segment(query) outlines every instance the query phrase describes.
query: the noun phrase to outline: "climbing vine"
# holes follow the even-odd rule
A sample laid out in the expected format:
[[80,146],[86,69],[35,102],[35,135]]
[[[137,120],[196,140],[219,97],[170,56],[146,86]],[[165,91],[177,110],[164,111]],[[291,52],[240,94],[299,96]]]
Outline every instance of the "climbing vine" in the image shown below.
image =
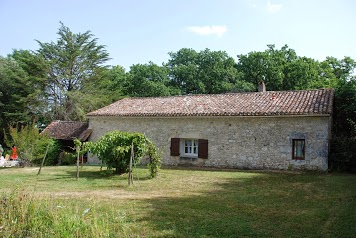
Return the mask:
[[147,164],[148,170],[149,168],[151,178],[153,178],[157,177],[161,164],[161,154],[158,150],[158,149],[153,142],[147,139],[146,141],[148,148],[147,153],[149,157],[149,163]]
[[86,148],[90,150],[90,152],[94,154],[103,162],[110,168],[115,168],[116,173],[119,174],[128,172],[130,160],[131,152],[131,148],[133,145],[133,164],[135,165],[139,163],[141,158],[145,156],[149,156],[151,162],[148,166],[150,170],[151,177],[156,177],[158,170],[160,166],[161,157],[157,150],[156,146],[142,134],[138,133],[134,133],[117,131],[109,132],[101,137],[95,142],[91,142],[87,143]]

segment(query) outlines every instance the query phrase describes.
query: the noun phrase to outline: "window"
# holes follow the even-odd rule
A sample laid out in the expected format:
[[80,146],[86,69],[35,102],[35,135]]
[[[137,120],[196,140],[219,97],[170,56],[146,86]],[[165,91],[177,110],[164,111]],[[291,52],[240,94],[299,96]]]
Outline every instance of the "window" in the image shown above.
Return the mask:
[[305,139],[293,139],[293,143],[292,158],[295,160],[304,160],[305,158]]
[[171,156],[193,157],[197,158],[195,157],[206,159],[208,158],[208,140],[204,139],[197,139],[175,138],[171,138],[171,146],[170,148],[171,152]]
[[198,156],[198,140],[192,139],[185,139],[183,140],[184,146],[184,155],[187,156]]

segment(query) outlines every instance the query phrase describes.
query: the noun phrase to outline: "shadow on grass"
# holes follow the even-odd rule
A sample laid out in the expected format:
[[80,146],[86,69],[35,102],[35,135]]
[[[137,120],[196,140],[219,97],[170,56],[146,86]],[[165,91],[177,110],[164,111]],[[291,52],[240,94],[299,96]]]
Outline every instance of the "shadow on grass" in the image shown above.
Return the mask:
[[[79,172],[79,176],[80,178],[84,178],[88,180],[99,180],[106,179],[104,180],[116,178],[114,179],[116,180],[125,180],[125,182],[128,178],[128,173],[120,174],[116,174],[114,173],[116,172],[104,169],[103,170],[93,171],[81,171]],[[77,176],[77,171],[76,171],[70,170],[72,171],[66,171],[66,172],[68,175],[68,177],[72,177],[72,178]],[[143,180],[148,180],[151,178],[147,175],[140,175],[139,180],[145,181]],[[135,172],[134,174],[134,178],[137,176]]]
[[[253,234],[251,224],[239,216],[239,212],[234,212],[237,207],[237,203],[234,197],[228,194],[219,188],[218,191],[212,191],[193,196],[172,198],[172,197],[152,199],[148,201],[153,209],[149,216],[145,218],[153,221],[154,229],[160,231],[162,237],[236,237],[251,234]],[[241,180],[229,181],[230,186],[240,186]],[[242,231],[242,233],[238,235],[238,231]]]
[[[322,187],[323,179],[319,176],[288,174],[271,174],[258,175],[248,178],[229,178],[215,184],[214,189],[186,197],[164,197],[145,200],[152,209],[141,221],[149,223],[157,233],[154,237],[331,237],[341,234],[349,238],[356,230],[353,222],[356,218],[355,213],[340,211],[335,211],[334,193],[330,198],[326,193],[332,193],[332,189],[326,186]],[[338,204],[338,207],[356,208],[356,199],[346,204]],[[336,223],[342,224],[341,228],[335,228]],[[349,226],[351,230],[341,229]],[[356,192],[353,188],[353,196],[356,196]],[[338,194],[337,196],[343,196],[346,194]],[[338,219],[344,217],[342,221]]]

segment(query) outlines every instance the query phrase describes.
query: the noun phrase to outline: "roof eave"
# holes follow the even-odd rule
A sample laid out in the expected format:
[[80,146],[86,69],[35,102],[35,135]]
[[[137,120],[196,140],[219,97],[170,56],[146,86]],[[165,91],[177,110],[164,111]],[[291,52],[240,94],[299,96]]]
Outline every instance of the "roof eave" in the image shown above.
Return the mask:
[[246,117],[244,118],[253,117],[262,117],[266,118],[277,117],[327,117],[331,116],[331,113],[327,113],[325,114],[281,114],[261,115],[91,115],[87,116],[88,118],[101,117],[111,117],[130,118],[134,118],[132,117],[139,118],[188,118],[195,117],[199,118],[210,117],[208,118],[215,117]]

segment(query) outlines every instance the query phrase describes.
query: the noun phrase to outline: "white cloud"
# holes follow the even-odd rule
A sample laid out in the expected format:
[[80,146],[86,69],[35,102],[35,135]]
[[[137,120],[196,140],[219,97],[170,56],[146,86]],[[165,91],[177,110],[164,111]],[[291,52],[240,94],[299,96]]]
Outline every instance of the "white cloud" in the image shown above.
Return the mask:
[[190,32],[192,32],[197,34],[206,36],[209,35],[217,35],[218,37],[222,37],[225,32],[227,31],[227,27],[225,26],[212,25],[210,26],[192,26],[185,28]]
[[283,6],[281,5],[283,4],[273,4],[269,1],[268,0],[266,8],[269,13],[275,13],[281,10]]
[[252,8],[256,8],[257,6],[257,2],[256,4],[255,0],[249,0],[248,3],[249,7]]

